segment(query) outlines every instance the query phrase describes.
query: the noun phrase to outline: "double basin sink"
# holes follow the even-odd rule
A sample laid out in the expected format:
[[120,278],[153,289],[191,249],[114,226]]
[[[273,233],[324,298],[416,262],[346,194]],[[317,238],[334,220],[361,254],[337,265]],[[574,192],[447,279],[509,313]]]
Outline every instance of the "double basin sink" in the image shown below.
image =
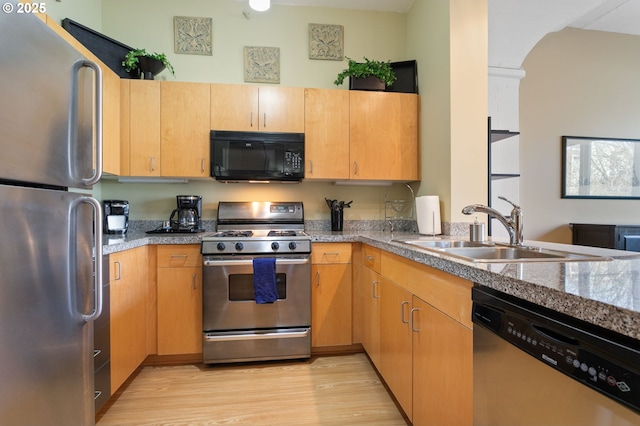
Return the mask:
[[467,240],[423,239],[398,239],[393,241],[409,245],[435,253],[477,263],[509,263],[532,262],[560,262],[583,261],[603,261],[612,260],[612,258],[594,255],[555,250],[529,246],[518,246],[489,242],[472,242]]

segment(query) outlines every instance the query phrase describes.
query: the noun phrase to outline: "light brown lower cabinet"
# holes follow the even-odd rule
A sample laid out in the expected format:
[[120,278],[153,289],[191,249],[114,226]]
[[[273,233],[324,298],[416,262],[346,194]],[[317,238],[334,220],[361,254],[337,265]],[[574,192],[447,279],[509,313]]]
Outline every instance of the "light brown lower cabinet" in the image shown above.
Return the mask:
[[312,250],[312,347],[352,345],[352,291],[351,268],[351,243],[315,243]]
[[110,279],[110,331],[111,393],[113,394],[145,359],[148,353],[147,338],[147,331],[150,287],[148,273],[148,246],[133,249],[115,253],[109,255]]
[[380,353],[380,371],[394,396],[409,419],[412,419],[413,391],[412,387],[413,381],[413,369],[412,365],[413,353],[412,333],[410,321],[412,306],[412,294],[384,277],[380,277]]
[[413,296],[413,326],[415,331],[413,335],[413,368],[414,372],[413,391],[413,426],[432,425],[471,426],[473,422],[473,363],[472,359],[473,345],[472,330],[462,325],[424,301]]
[[415,426],[440,425],[469,426],[473,424],[472,404],[473,400],[473,342],[471,316],[471,282],[390,253],[364,245],[363,250],[363,263],[379,269],[379,273],[369,267],[363,267],[358,285],[361,295],[360,302],[364,305],[361,318],[363,330],[362,344],[402,409]]
[[362,323],[363,331],[362,344],[370,359],[379,371],[381,367],[380,308],[380,275],[375,271],[367,267],[363,267],[362,276],[363,281],[362,286],[363,306]]
[[157,249],[158,262],[157,277],[157,323],[158,331],[157,354],[162,355],[193,354],[202,352],[202,271],[200,249],[200,245],[160,245]]

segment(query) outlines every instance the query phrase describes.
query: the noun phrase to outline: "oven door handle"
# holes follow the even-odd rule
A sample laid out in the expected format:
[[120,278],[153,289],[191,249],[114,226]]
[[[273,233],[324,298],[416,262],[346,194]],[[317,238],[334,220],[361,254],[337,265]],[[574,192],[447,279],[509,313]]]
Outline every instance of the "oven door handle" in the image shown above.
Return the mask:
[[205,333],[204,339],[207,342],[238,341],[251,340],[274,339],[293,338],[300,338],[309,336],[310,330],[308,327],[300,331],[278,332],[253,333],[241,334],[223,334],[217,335],[213,333]]
[[[204,266],[233,266],[252,265],[254,260],[250,259],[218,259],[216,260],[206,259],[202,261]],[[298,265],[307,264],[311,261],[308,257],[300,259],[296,258],[295,259],[283,258],[276,258],[276,265]]]

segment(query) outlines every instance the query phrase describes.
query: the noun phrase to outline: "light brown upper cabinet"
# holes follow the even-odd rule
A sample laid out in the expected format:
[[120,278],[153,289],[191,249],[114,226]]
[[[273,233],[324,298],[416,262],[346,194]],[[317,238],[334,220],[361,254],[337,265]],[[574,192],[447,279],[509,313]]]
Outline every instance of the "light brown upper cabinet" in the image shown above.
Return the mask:
[[210,121],[210,85],[206,83],[191,83],[167,81],[161,81],[160,112],[161,153],[160,162],[161,175],[171,177],[209,177],[209,143],[211,126]]
[[349,91],[343,90],[319,89],[305,89],[305,179],[323,179],[344,180],[349,179]]
[[211,129],[216,130],[287,132],[304,133],[304,88],[242,85],[211,84]]
[[410,181],[419,180],[418,141],[418,95],[401,93],[350,91],[350,179],[359,180],[387,180]]
[[121,170],[121,175],[140,176],[161,176],[160,161],[160,81],[150,80],[144,80],[122,79],[121,84],[121,137],[122,141]]
[[127,79],[123,79],[121,87],[121,137],[122,143],[121,174],[126,176],[207,177],[209,173],[210,93],[209,84]]

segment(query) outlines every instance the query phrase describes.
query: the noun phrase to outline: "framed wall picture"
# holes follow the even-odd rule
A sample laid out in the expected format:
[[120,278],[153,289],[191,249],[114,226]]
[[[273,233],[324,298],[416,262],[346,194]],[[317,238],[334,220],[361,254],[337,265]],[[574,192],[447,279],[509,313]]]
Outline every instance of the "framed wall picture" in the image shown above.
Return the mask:
[[174,16],[174,52],[179,54],[212,55],[212,18]]
[[256,47],[244,46],[244,82],[269,83],[280,84],[280,49],[276,47]]
[[570,136],[562,136],[562,198],[634,199],[640,199],[640,140],[636,139]]
[[344,27],[341,25],[309,24],[309,58],[321,60],[335,60],[342,61],[344,58]]

